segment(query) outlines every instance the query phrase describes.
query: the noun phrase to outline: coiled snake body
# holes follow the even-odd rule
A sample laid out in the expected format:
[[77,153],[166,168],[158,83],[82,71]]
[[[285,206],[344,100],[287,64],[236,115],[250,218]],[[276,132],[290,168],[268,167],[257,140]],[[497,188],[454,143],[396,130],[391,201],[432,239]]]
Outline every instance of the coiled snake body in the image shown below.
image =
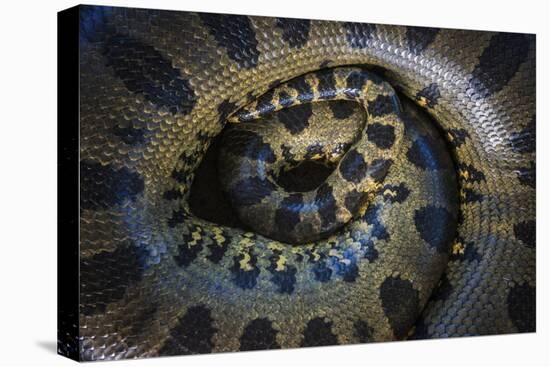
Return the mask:
[[[81,272],[79,341],[83,360],[293,347],[535,331],[535,44],[533,35],[84,6],[80,18],[81,152]],[[194,174],[213,140],[223,131],[218,162],[223,188],[247,229],[212,222],[196,216],[188,205]],[[333,172],[325,182],[338,182],[276,196],[265,185],[294,160],[332,161]],[[364,106],[335,99],[361,100],[355,93],[367,85],[390,85],[400,93],[398,103],[388,96],[393,88],[365,98]],[[324,125],[326,143],[313,144],[309,140]],[[260,124],[273,133],[271,138],[255,129]],[[344,134],[354,141],[339,144]],[[331,180],[334,175],[353,185]]]

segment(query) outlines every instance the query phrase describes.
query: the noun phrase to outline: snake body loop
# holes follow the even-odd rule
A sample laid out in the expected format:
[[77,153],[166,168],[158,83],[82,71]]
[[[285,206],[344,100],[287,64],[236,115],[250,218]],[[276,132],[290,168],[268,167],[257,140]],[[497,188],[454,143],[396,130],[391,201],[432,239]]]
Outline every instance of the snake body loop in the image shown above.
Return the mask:
[[[278,99],[276,103],[260,98],[255,106],[246,107],[238,112],[234,120],[242,123],[226,132],[220,155],[220,169],[221,181],[241,219],[258,233],[288,243],[300,243],[311,242],[328,236],[358,214],[359,209],[367,205],[367,197],[377,190],[400,149],[404,130],[398,98],[392,88],[370,72],[356,68],[339,68],[327,70],[297,78],[279,87],[267,96]],[[244,121],[252,121],[266,114],[264,105],[271,104],[270,114],[284,107],[301,106],[305,104],[333,100],[347,100],[359,102],[366,112],[368,120],[359,140],[349,147],[330,176],[319,187],[304,193],[288,193],[280,187],[269,173],[274,171],[275,155],[271,147],[263,142],[261,124],[252,125]],[[303,127],[290,125],[291,134],[297,135]],[[334,86],[327,83],[326,78],[334,78]],[[304,134],[305,138],[313,141],[313,136]],[[290,222],[290,217],[297,217],[295,224]],[[309,86],[306,91],[298,86]],[[308,152],[302,152],[301,156],[306,156]],[[273,222],[280,227],[274,229]],[[250,210],[254,204],[256,210]]]

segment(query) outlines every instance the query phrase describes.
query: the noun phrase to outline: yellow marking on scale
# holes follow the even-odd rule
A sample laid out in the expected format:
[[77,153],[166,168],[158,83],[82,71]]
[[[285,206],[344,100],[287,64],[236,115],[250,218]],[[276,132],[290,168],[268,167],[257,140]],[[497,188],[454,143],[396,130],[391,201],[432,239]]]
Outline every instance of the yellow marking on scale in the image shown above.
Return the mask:
[[253,246],[254,242],[249,238],[244,237],[246,238],[241,239],[238,244],[242,247],[245,248]]
[[458,241],[454,243],[452,247],[452,254],[455,255],[459,255],[457,254],[463,255],[465,252],[465,246],[460,242]]
[[189,242],[189,245],[192,246],[196,245],[198,241],[202,239],[201,232],[200,228],[195,231],[191,233],[192,241]]
[[316,261],[320,260],[320,255],[315,251],[317,250],[315,250],[311,252],[314,257],[314,261]]
[[219,245],[223,244],[226,240],[226,239],[223,235],[223,230],[218,227],[214,227],[212,230],[212,231],[214,235],[214,239]]
[[358,212],[359,216],[363,216],[366,212],[367,209],[369,205],[369,203],[373,202],[376,195],[376,194],[381,187],[382,185],[378,183],[371,182],[367,187],[368,187],[367,193],[368,191],[367,197],[364,201],[359,208]]
[[423,107],[426,107],[427,106],[429,101],[428,100],[426,97],[422,96],[418,99],[418,104]]
[[277,261],[276,264],[276,271],[283,271],[286,269],[286,265],[285,265],[287,260],[285,256],[281,255]]
[[290,251],[294,254],[298,254],[302,256],[304,255],[304,251],[302,247],[300,246],[294,246],[290,248]]
[[279,242],[275,241],[268,243],[268,249],[272,250],[273,251],[282,251],[284,250],[284,246]]
[[250,256],[247,252],[243,252],[245,253],[242,253],[243,257],[243,259],[239,261],[240,268],[246,271],[250,271],[254,269],[253,268],[250,264],[251,257]]
[[468,171],[466,170],[459,170],[459,176],[465,179],[466,180],[468,180],[470,176]]

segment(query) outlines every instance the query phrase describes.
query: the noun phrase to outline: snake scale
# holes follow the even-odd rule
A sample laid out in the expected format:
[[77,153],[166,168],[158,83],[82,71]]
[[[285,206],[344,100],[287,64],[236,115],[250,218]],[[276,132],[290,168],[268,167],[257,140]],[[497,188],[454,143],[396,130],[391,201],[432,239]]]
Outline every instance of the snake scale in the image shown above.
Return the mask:
[[[86,6],[80,7],[80,296],[78,350],[81,360],[92,360],[282,348],[535,331],[535,39],[534,35],[327,21]],[[223,194],[234,207],[229,225],[200,217],[189,203],[194,190],[214,190],[216,182],[193,183],[197,172],[214,146]],[[318,167],[286,184],[281,181],[302,161],[327,168],[323,185],[309,188]],[[282,192],[284,186],[305,186]]]

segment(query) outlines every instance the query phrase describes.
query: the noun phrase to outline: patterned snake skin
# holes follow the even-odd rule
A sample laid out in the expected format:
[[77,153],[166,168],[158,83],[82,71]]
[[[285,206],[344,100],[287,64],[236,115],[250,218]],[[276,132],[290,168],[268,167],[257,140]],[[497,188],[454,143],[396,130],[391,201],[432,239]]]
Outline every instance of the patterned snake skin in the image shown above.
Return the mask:
[[[350,221],[367,203],[368,195],[378,191],[401,146],[405,129],[398,98],[393,88],[368,71],[355,68],[338,68],[325,70],[293,79],[260,98],[251,113],[250,106],[242,110],[232,120],[244,123],[228,128],[224,135],[219,161],[219,175],[225,192],[242,221],[256,232],[286,243],[304,244],[326,237]],[[325,114],[321,124],[335,134],[320,140],[315,134],[314,122],[308,120],[320,101],[330,101],[345,100],[361,103],[368,118],[368,124],[357,131],[359,136],[354,144],[348,139],[337,139],[341,131],[339,123],[329,123],[331,118]],[[281,172],[281,163],[292,166],[307,161],[335,162],[334,172],[321,184],[304,193],[277,185],[276,178]],[[275,114],[284,130],[278,129],[276,121],[262,121],[261,117]],[[333,106],[344,112],[342,103]],[[281,113],[275,113],[285,108],[289,109]],[[274,108],[265,108],[267,103]],[[303,174],[310,179],[312,174]]]
[[[80,30],[80,154],[81,208],[79,345],[81,359],[92,360],[310,346],[535,331],[535,37],[530,35],[322,21],[98,7],[81,7]],[[204,157],[213,145],[221,145],[217,152],[221,183],[240,219],[250,217],[269,226],[267,233],[252,229],[253,225],[229,225],[200,218],[189,205],[193,190],[213,190],[217,183],[192,183]],[[318,187],[316,198],[307,197],[309,188],[274,197],[265,182],[274,182],[290,163],[304,160],[329,162],[339,183]],[[385,93],[366,95],[364,105],[333,97],[350,92],[346,99],[358,101],[369,86],[387,83],[397,91],[403,113]],[[396,134],[382,132],[391,119]],[[369,153],[385,158],[381,169]],[[295,244],[276,241],[277,236]],[[310,215],[299,208],[310,207]]]

